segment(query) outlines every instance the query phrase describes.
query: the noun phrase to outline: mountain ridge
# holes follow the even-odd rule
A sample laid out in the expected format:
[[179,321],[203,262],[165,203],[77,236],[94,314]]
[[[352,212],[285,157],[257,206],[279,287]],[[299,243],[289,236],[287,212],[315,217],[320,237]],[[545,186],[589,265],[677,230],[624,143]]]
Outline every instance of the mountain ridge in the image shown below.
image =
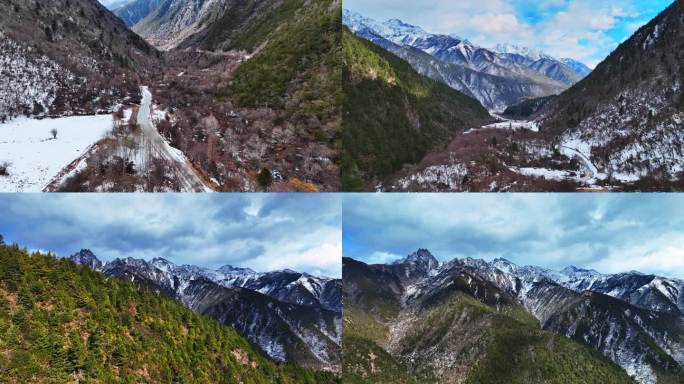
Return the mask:
[[[388,293],[370,293],[379,288],[367,289],[357,277],[352,285],[345,282],[345,298],[383,323],[390,322],[393,332],[414,328],[416,315],[430,308],[446,315],[452,295],[465,293],[479,302],[514,316],[532,316],[541,328],[584,344],[620,366],[640,383],[663,383],[676,382],[684,377],[684,315],[680,308],[684,289],[684,281],[631,272],[605,276],[595,271],[570,266],[559,272],[533,266],[519,266],[501,257],[490,262],[479,259],[458,258],[444,262],[417,275],[404,275],[403,268],[412,264],[407,258],[391,264],[368,265],[348,258],[342,263],[349,276],[368,274],[376,277],[379,286],[395,281],[394,288]],[[404,307],[410,303],[424,303],[409,317]],[[382,307],[393,308],[388,312],[373,312],[369,309]],[[391,354],[401,356],[400,349],[390,349]],[[428,351],[418,348],[415,353],[422,355]],[[403,323],[402,316],[407,318],[410,323]],[[424,364],[433,365],[428,358]],[[514,305],[505,311],[505,305]],[[402,342],[398,345],[414,345]]]
[[[411,62],[418,72],[444,82],[453,88],[465,93],[473,95],[489,109],[502,111],[508,106],[516,103],[525,98],[546,96],[557,93],[578,81],[584,71],[574,72],[578,65],[568,66],[561,60],[556,59],[539,51],[503,44],[492,50],[476,46],[467,40],[448,35],[431,34],[420,28],[395,19],[381,23],[344,8],[343,13],[343,21],[354,33],[373,42]],[[457,67],[450,70],[457,79],[449,80],[435,74],[430,67],[435,66],[434,60]],[[405,47],[416,48],[430,56],[433,60],[425,60],[406,52]],[[502,82],[507,86],[490,87],[482,85],[486,75],[493,76],[498,79],[487,81]],[[468,77],[485,77],[473,83]],[[465,68],[474,71],[460,74]]]
[[[150,262],[129,257],[124,259],[119,258],[106,263],[100,263],[98,270],[106,276],[124,278],[136,284],[150,289],[166,297],[171,298],[196,311],[210,316],[235,328],[275,360],[293,362],[310,368],[337,371],[339,365],[341,296],[339,280],[315,277],[307,274],[285,271],[257,273],[248,269],[220,268],[224,272],[190,265],[177,265],[162,258],[155,258]],[[77,263],[81,262],[88,266],[95,265],[97,258],[88,251],[83,250],[68,258]],[[93,255],[86,258],[84,254]]]

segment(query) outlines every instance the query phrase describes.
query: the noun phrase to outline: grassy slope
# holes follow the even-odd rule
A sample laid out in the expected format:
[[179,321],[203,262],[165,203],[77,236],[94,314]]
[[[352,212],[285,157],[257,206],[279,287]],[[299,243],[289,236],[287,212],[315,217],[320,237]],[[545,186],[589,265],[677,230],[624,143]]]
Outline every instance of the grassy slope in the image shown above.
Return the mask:
[[219,324],[153,292],[136,288],[132,284],[116,279],[106,279],[100,274],[66,260],[35,253],[30,255],[19,247],[0,245],[0,381],[10,383],[28,382],[37,383],[66,382],[77,378],[86,383],[173,382],[220,383],[329,383],[340,381],[329,374],[315,373],[292,365],[276,363],[263,356],[233,329]]
[[442,84],[416,73],[407,62],[365,40],[356,37],[345,29],[342,34],[342,40],[344,67],[343,72],[343,152],[342,164],[343,189],[350,191],[367,189],[369,180],[386,176],[400,169],[404,163],[417,163],[431,147],[444,144],[456,133],[487,119],[489,114],[478,102]]

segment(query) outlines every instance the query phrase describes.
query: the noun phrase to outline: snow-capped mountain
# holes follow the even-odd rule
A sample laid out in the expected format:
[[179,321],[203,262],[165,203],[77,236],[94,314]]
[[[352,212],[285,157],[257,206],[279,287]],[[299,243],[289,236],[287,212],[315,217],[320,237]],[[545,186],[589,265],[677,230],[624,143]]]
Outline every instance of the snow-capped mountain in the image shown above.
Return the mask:
[[322,278],[289,270],[259,273],[247,268],[241,268],[225,265],[216,270],[190,265],[177,265],[163,258],[155,258],[150,261],[132,258],[118,259],[102,264],[90,250],[82,250],[69,258],[77,264],[83,264],[103,273],[106,277],[120,277],[179,301],[191,309],[211,316],[224,323],[232,326],[274,358],[283,361],[292,361],[308,367],[333,370],[338,370],[340,358],[339,351],[341,332],[341,288],[339,279]]
[[[385,292],[378,291],[371,302],[383,301],[385,306],[402,308],[396,324],[392,323],[392,333],[389,352],[402,356],[407,347],[403,343],[404,335],[428,305],[440,307],[445,300],[458,291],[504,313],[518,313],[509,306],[520,306],[537,320],[542,329],[560,334],[589,346],[620,366],[640,383],[658,383],[663,378],[684,378],[684,312],[681,307],[684,297],[684,281],[634,272],[611,275],[572,266],[556,271],[534,266],[521,266],[502,258],[491,261],[469,258],[455,259],[439,264],[427,250],[421,250],[403,259],[388,265],[365,265],[350,259],[344,262],[345,273],[383,282],[392,289]],[[368,299],[369,292],[359,291],[359,287],[368,284],[356,277],[348,286],[345,279],[345,297],[358,305]],[[428,357],[423,363],[432,366],[435,360],[453,359],[455,354]],[[433,356],[434,351],[413,351],[411,359],[424,358],[423,353]],[[422,264],[430,268],[410,268]],[[433,369],[440,370],[444,366],[436,365]],[[445,329],[444,336],[451,332]]]
[[[652,275],[643,274],[635,271],[617,274],[602,274],[595,270],[578,268],[574,266],[567,267],[560,271],[555,271],[534,266],[518,266],[505,259],[496,259],[490,263],[483,260],[466,258],[453,260],[446,265],[455,266],[461,265],[474,268],[484,277],[493,282],[499,287],[516,295],[529,290],[534,285],[544,280],[548,280],[579,293],[586,291],[590,291],[607,295],[645,309],[679,315],[684,315],[684,281]],[[508,284],[498,283],[501,275]]]
[[101,270],[103,264],[89,249],[83,249],[71,256],[69,258],[77,264],[84,265],[94,270]]
[[538,97],[559,93],[582,78],[562,62],[540,52],[510,45],[501,45],[495,51],[477,46],[465,39],[452,35],[431,34],[418,27],[396,19],[380,22],[346,9],[343,12],[343,22],[354,33],[392,52],[407,61],[420,73],[446,83],[453,88],[477,99],[488,109],[501,110],[526,98]]
[[411,254],[404,258],[393,263],[395,265],[401,266],[405,269],[403,273],[405,276],[416,275],[423,275],[431,273],[439,267],[439,262],[427,249],[420,249],[419,250]]
[[561,62],[570,68],[576,73],[582,77],[588,76],[592,72],[591,68],[580,62],[569,58],[563,58],[558,60],[562,61]]
[[517,55],[522,56],[528,58],[533,61],[536,61],[542,59],[554,59],[553,57],[547,54],[541,50],[512,44],[508,43],[502,44],[497,44],[493,50],[498,53],[503,54]]

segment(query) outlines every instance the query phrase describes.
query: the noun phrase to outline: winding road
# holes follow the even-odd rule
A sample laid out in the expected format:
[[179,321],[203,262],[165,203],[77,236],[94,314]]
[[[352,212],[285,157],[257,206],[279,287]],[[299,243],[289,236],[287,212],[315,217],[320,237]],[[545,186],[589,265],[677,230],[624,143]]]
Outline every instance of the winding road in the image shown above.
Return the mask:
[[165,160],[169,166],[172,172],[180,183],[181,190],[185,192],[211,192],[214,190],[204,182],[185,155],[179,150],[171,146],[161,135],[157,130],[152,119],[152,95],[148,87],[141,87],[142,96],[142,100],[138,115],[138,122],[142,130],[143,144],[140,152],[143,158],[139,161],[144,164],[148,159],[155,158]]

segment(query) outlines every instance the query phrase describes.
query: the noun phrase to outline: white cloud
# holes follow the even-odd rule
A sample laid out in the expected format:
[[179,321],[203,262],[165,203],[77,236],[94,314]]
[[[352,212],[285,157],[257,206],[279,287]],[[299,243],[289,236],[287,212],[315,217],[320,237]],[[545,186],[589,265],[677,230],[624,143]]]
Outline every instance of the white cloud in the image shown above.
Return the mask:
[[343,196],[344,216],[343,223],[345,235],[344,254],[377,264],[398,259],[420,248],[427,248],[440,260],[468,257],[491,259],[503,256],[520,265],[536,265],[559,270],[569,265],[594,268],[607,274],[632,270],[675,277],[684,278],[684,222],[684,197],[656,195],[517,194],[511,195],[477,194],[424,194],[396,195],[373,195]]
[[179,264],[192,264],[207,267],[217,267],[226,264],[251,268],[260,271],[286,268],[335,277],[341,276],[341,196],[334,194],[307,195],[287,194],[217,194],[213,195],[175,194],[58,194],[50,195],[8,194],[0,196],[0,231],[8,241],[15,241],[27,247],[51,250],[62,256],[70,255],[82,248],[89,248],[103,260],[125,257],[149,259],[163,257]]
[[381,251],[376,251],[371,254],[367,259],[365,259],[368,264],[387,264],[398,260],[402,258],[402,256],[397,254]]

